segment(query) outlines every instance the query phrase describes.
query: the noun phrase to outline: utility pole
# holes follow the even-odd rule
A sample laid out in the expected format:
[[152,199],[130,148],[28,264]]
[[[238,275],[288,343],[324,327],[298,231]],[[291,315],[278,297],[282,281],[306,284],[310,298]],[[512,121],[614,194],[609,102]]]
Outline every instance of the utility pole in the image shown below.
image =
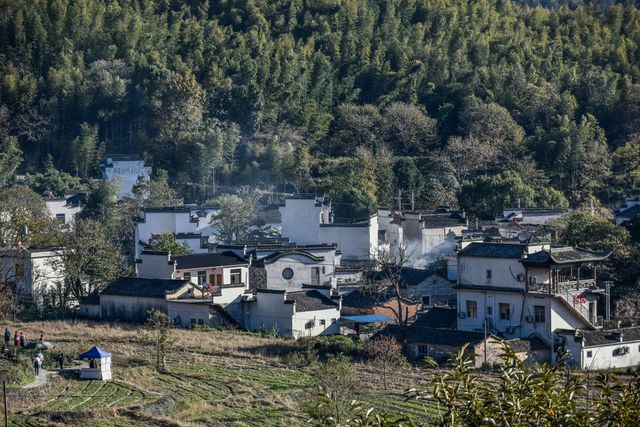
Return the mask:
[[609,281],[605,282],[605,293],[606,300],[605,305],[605,316],[607,321],[611,321],[610,312],[610,308],[611,300],[610,295],[611,287],[611,283],[612,282]]
[[487,362],[487,320],[486,317],[483,323],[484,331],[484,363],[486,366]]
[[413,212],[415,209],[415,195],[413,189],[411,192],[411,208]]
[[402,209],[402,202],[401,204],[402,195],[401,197],[402,192],[399,188],[398,193],[398,210],[401,211]]
[[8,427],[8,410],[7,403],[6,384],[6,380],[3,379],[2,384],[3,391],[4,411],[4,427]]

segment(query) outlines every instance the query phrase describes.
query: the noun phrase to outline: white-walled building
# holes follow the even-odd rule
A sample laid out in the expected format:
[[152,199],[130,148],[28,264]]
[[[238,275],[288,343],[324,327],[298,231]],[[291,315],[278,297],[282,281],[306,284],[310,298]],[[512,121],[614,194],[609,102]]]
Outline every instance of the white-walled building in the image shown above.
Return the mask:
[[404,237],[403,220],[402,215],[388,209],[378,208],[378,238],[379,242],[389,245],[393,249],[404,246]]
[[458,252],[457,275],[458,330],[482,331],[486,325],[489,331],[505,338],[526,338],[532,335],[538,336],[550,346],[554,345],[558,331],[569,330],[596,330],[604,322],[598,314],[597,305],[603,290],[597,287],[596,265],[608,257],[610,253],[601,253],[568,247],[550,248],[548,244],[486,243],[471,242]]
[[146,164],[143,159],[136,155],[118,154],[107,154],[100,165],[101,174],[103,180],[111,183],[116,187],[116,197],[120,199],[133,196],[132,190],[140,177],[149,181],[152,170],[152,167]]
[[456,247],[455,238],[462,236],[463,231],[468,227],[466,216],[464,212],[454,211],[446,207],[442,207],[437,210],[428,212],[424,211],[403,211],[404,244],[413,252],[412,256],[418,258],[422,257],[428,264],[454,252]]
[[51,217],[57,220],[62,225],[69,225],[74,219],[76,214],[80,212],[83,204],[86,198],[86,193],[82,192],[68,192],[70,193],[65,193],[63,197],[55,197],[51,195],[44,197],[43,198]]
[[576,366],[584,370],[596,370],[625,368],[640,365],[640,327],[631,327],[608,330],[595,330],[591,331],[585,330],[577,331],[571,330],[557,331],[557,341],[568,353]]
[[616,210],[615,215],[615,221],[616,225],[620,225],[625,222],[630,220],[636,216],[640,214],[640,195],[639,197],[629,198]]
[[504,208],[502,217],[496,217],[496,224],[507,223],[512,223],[524,226],[538,226],[549,225],[553,221],[559,219],[569,211],[565,209],[529,208]]
[[50,248],[41,249],[35,248],[8,250],[0,251],[0,280],[6,283],[11,283],[16,286],[19,298],[23,300],[31,298],[38,308],[44,308],[51,298],[55,298],[55,293],[61,285],[64,278],[62,259],[60,249]]
[[330,204],[325,203],[324,197],[317,197],[313,195],[301,194],[285,197],[285,205],[280,207],[281,221],[281,232],[282,236],[297,244],[304,245],[323,243],[335,243],[342,254],[344,260],[369,260],[371,256],[378,248],[378,222],[377,215],[372,215],[368,220],[355,223],[333,223]]
[[239,302],[240,297],[249,289],[249,261],[230,252],[193,254],[173,256],[165,252],[143,251],[136,262],[136,269],[138,277],[147,278],[185,280],[197,285],[202,289],[204,293],[210,295],[212,303],[225,305]]
[[208,253],[208,245],[213,241],[216,230],[211,224],[212,215],[219,210],[214,207],[203,207],[183,206],[181,207],[157,208],[147,208],[141,211],[135,222],[135,253],[138,258],[143,249],[147,249],[152,244],[154,236],[168,233],[175,235],[177,242],[186,244],[193,253]]
[[286,336],[296,338],[311,336],[340,334],[339,324],[341,305],[341,297],[331,297],[329,287],[311,287],[302,291],[290,292],[282,290],[258,289],[255,294],[245,300],[245,327],[251,331],[274,331],[280,336]]

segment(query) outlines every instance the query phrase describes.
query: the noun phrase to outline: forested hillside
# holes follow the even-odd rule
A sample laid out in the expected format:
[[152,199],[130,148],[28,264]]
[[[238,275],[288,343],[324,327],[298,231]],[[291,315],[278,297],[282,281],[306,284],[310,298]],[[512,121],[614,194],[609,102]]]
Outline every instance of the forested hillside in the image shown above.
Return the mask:
[[2,0],[0,8],[0,181],[8,182],[14,173],[28,173],[30,181],[46,187],[48,178],[71,187],[79,182],[65,173],[84,179],[97,175],[97,163],[103,152],[141,152],[157,168],[167,169],[172,182],[190,201],[205,200],[212,195],[213,184],[255,183],[276,189],[328,191],[338,199],[366,207],[391,204],[400,189],[406,201],[413,190],[419,207],[431,207],[443,203],[457,204],[480,216],[491,216],[504,204],[520,203],[531,206],[568,206],[594,197],[607,205],[618,201],[640,172],[640,13],[633,5],[583,6],[553,10],[525,7],[506,0],[216,0]]

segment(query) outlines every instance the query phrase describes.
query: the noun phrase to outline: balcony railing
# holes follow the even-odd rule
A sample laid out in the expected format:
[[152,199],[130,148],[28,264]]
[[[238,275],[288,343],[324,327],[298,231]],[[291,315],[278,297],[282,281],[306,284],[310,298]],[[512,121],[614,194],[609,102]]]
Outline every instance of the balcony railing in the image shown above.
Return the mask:
[[585,289],[593,289],[597,287],[595,279],[583,279],[579,280],[567,280],[552,284],[546,283],[535,283],[528,286],[529,291],[558,294]]

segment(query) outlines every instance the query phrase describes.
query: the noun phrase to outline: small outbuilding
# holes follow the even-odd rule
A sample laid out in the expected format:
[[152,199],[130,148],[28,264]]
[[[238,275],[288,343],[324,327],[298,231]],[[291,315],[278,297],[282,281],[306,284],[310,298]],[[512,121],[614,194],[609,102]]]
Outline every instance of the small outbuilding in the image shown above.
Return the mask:
[[91,360],[89,368],[80,368],[80,379],[99,380],[106,381],[112,379],[111,364],[111,354],[94,345],[90,350],[80,355],[78,359],[87,359]]

